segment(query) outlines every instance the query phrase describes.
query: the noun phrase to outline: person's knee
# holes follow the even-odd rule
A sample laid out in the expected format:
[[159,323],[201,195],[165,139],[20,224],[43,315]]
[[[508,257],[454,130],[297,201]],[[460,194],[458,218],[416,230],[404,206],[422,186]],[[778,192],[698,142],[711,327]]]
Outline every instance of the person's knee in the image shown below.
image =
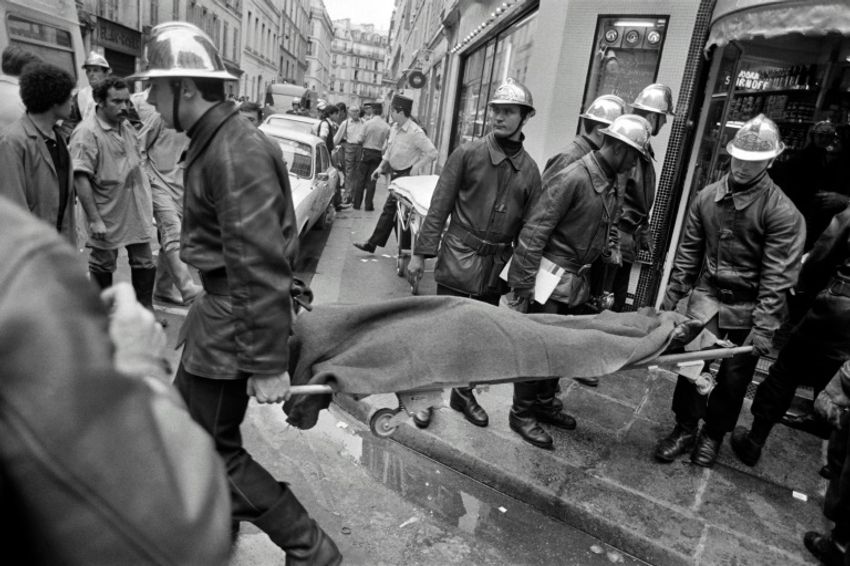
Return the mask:
[[141,244],[135,244],[127,246],[129,264],[132,269],[151,269],[155,267],[153,259],[152,251],[148,243]]

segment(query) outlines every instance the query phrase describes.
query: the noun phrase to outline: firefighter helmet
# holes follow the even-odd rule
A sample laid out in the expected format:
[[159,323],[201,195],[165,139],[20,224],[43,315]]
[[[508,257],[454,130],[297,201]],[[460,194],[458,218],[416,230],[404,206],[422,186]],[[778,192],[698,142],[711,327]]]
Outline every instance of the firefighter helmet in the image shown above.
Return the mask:
[[626,113],[626,103],[619,97],[615,95],[607,94],[598,97],[594,100],[584,113],[580,114],[580,118],[582,118],[609,125],[618,117]]
[[727,144],[726,149],[729,154],[738,159],[745,161],[762,161],[772,159],[779,155],[785,149],[777,125],[762,113],[744,124],[739,130],[731,141]]
[[111,68],[108,62],[104,56],[92,50],[87,57],[85,61],[81,67],[84,69],[90,66],[96,67],[100,67],[105,69],[110,70]]
[[608,127],[601,130],[603,134],[622,142],[639,151],[642,156],[648,160],[650,159],[648,148],[651,132],[651,127],[648,121],[644,118],[635,114],[625,114],[614,119]]
[[222,58],[209,37],[199,28],[186,22],[173,21],[160,24],[154,27],[144,52],[145,69],[127,78],[131,80],[142,80],[156,78],[203,78],[227,80],[237,80],[239,79],[227,71]]
[[667,86],[659,83],[654,83],[644,88],[636,97],[631,106],[635,109],[662,114],[674,114],[671,89]]
[[528,88],[514,79],[509,77],[498,87],[489,101],[488,105],[517,105],[529,108],[533,113],[535,110],[531,93]]

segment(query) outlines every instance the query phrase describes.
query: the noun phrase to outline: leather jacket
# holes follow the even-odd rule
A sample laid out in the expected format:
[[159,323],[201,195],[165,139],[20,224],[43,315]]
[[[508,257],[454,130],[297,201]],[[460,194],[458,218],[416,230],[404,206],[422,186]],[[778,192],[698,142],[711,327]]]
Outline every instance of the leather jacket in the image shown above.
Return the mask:
[[[238,111],[232,102],[222,102],[207,111],[188,132],[191,139],[184,165],[184,215],[182,227],[180,258],[203,273],[226,275],[226,285],[229,289],[229,306],[216,317],[194,315],[191,311],[187,320],[196,318],[196,331],[186,331],[187,345],[193,354],[189,359],[184,348],[184,362],[188,371],[204,377],[234,379],[242,372],[270,375],[288,370],[288,341],[292,319],[290,293],[292,278],[290,263],[297,251],[297,232],[288,173],[279,149],[260,131],[238,117]],[[200,305],[195,301],[192,310]]]
[[[620,249],[624,261],[633,263],[641,249],[649,245],[649,215],[654,201],[656,190],[656,170],[651,160],[639,159],[634,167],[621,178],[622,203],[617,223],[620,234]],[[650,145],[648,149],[650,156],[655,156]]]
[[571,143],[561,152],[550,158],[547,162],[543,171],[542,178],[544,183],[559,172],[588,153],[599,149],[590,138],[583,135],[577,135]]
[[616,174],[609,173],[598,152],[591,152],[550,178],[543,186],[543,194],[534,207],[520,234],[509,274],[509,285],[515,289],[533,288],[541,257],[545,257],[567,271],[552,296],[553,300],[575,306],[585,301],[589,292],[587,274],[590,265],[608,249],[612,223],[615,217],[618,202]]
[[50,227],[8,200],[0,196],[0,335],[3,345],[0,360],[0,521],[4,526],[4,550],[13,562],[30,565],[105,566],[117,564],[224,565],[229,563],[230,500],[224,467],[208,435],[192,420],[176,392],[163,383],[122,375],[113,368],[111,343],[107,330],[107,313],[94,285],[86,279],[75,250]]
[[718,314],[721,329],[754,329],[764,336],[771,336],[786,316],[786,292],[797,282],[805,238],[805,224],[802,216],[790,200],[767,174],[753,187],[734,193],[729,188],[729,174],[700,191],[691,203],[666,293],[665,302],[674,304],[690,291],[688,315],[706,322]]
[[[431,200],[428,213],[421,226],[415,249],[426,257],[438,257],[434,275],[437,283],[474,296],[498,291],[488,289],[487,282],[493,283],[498,277],[498,272],[492,277],[494,269],[499,272],[511,255],[513,243],[527,219],[532,203],[541,194],[541,181],[537,165],[524,149],[512,156],[506,155],[499,146],[492,133],[483,138],[463,145],[452,153],[444,166]],[[448,233],[441,240],[444,225],[451,214]],[[499,256],[493,261],[482,260],[486,256]]]
[[802,294],[815,295],[832,283],[833,284],[847,290],[842,292],[842,296],[850,296],[850,206],[834,217],[831,223],[816,241],[803,266],[796,289]]

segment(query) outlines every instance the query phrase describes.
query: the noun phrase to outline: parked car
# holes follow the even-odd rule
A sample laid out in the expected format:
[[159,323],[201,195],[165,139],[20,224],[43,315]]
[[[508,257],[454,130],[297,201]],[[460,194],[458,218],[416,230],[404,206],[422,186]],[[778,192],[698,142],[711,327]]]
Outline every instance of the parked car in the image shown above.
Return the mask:
[[305,115],[316,117],[318,113],[317,105],[318,99],[318,93],[314,90],[305,87],[287,83],[274,83],[267,86],[264,102],[264,111],[266,116],[275,113],[282,113],[291,109],[293,101],[297,101]]
[[263,122],[263,124],[280,128],[285,128],[295,130],[302,133],[314,135],[318,133],[318,127],[320,123],[319,119],[314,118],[307,116],[292,114],[276,114],[269,115]]
[[335,216],[335,209],[332,200],[340,180],[339,172],[331,163],[330,156],[324,141],[316,136],[299,132],[286,127],[263,124],[258,128],[280,147],[289,172],[295,215],[300,237],[313,227],[326,228],[330,226]]

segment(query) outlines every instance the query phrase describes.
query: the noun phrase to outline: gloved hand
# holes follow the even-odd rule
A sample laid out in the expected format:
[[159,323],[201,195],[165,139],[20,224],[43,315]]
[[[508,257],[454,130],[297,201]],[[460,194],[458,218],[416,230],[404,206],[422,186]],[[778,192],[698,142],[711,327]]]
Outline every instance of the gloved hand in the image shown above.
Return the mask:
[[635,246],[638,252],[644,252],[649,253],[651,250],[651,243],[648,228],[644,227],[640,227],[634,234]]
[[533,296],[533,291],[532,287],[527,289],[513,289],[513,297],[508,302],[508,306],[513,310],[523,313],[527,313]]
[[163,355],[166,342],[166,336],[161,325],[156,321],[153,313],[145,308],[137,301],[134,289],[129,283],[118,283],[102,291],[101,296],[109,311],[109,335],[115,349],[114,358],[114,365],[117,370],[127,375],[142,377],[168,378],[168,364]]
[[675,311],[678,301],[669,293],[666,293],[664,298],[660,305],[659,309],[662,311]]
[[752,354],[755,356],[764,356],[770,353],[772,346],[772,336],[766,336],[765,334],[754,328],[751,331],[742,345],[752,345],[753,349]]
[[622,265],[622,254],[619,245],[611,245],[602,255],[602,262],[608,264],[620,266]]
[[417,254],[413,254],[410,259],[407,266],[407,278],[410,284],[414,285],[422,278],[424,271],[424,256]]
[[843,407],[836,403],[826,390],[819,393],[814,403],[814,408],[817,414],[832,425],[836,430],[841,428],[844,415],[848,413],[848,407]]

